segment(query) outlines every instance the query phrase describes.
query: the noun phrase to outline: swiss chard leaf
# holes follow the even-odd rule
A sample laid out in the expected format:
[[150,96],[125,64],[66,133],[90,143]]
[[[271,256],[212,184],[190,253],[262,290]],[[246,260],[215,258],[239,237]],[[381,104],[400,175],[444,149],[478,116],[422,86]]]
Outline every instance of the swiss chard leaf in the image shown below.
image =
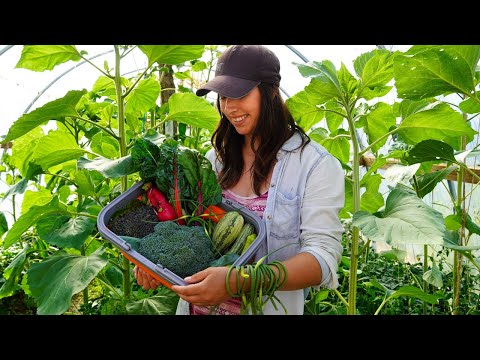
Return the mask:
[[208,159],[197,150],[182,146],[173,139],[166,139],[158,146],[147,139],[138,139],[132,148],[132,156],[135,168],[139,170],[140,177],[145,181],[154,181],[158,188],[176,209],[180,201],[181,207],[191,213],[197,213],[202,212],[203,208],[221,202],[221,189],[211,164]]
[[150,181],[155,178],[155,175],[158,165],[157,159],[160,157],[160,152],[159,147],[148,139],[137,139],[134,144],[131,151],[131,156],[133,160],[134,168],[139,170],[139,174],[142,179],[146,181]]
[[179,153],[178,160],[179,166],[183,167],[185,177],[189,184],[191,196],[197,203],[198,209],[192,209],[190,204],[190,210],[194,211],[197,210],[197,214],[203,212],[203,207],[220,203],[221,201],[221,188],[219,185],[211,164],[201,153],[193,149],[181,147]]

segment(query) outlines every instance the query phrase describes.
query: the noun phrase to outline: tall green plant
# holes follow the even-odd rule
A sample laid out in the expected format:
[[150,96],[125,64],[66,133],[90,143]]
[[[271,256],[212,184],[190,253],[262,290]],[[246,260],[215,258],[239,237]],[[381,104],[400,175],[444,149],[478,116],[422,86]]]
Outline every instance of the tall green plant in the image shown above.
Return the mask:
[[[424,203],[414,192],[398,186],[393,189],[385,200],[379,189],[382,178],[376,171],[388,162],[386,158],[413,159],[415,151],[408,156],[408,150],[416,145],[425,150],[421,141],[432,139],[458,147],[460,137],[465,137],[471,141],[475,132],[449,104],[432,102],[432,97],[458,91],[470,98],[469,107],[477,103],[475,68],[478,62],[480,48],[476,46],[458,47],[414,47],[405,53],[376,50],[361,55],[354,60],[355,77],[342,65],[338,72],[330,60],[297,65],[301,74],[312,79],[307,87],[287,101],[287,105],[300,125],[308,130],[313,139],[323,145],[344,164],[346,171],[346,201],[341,217],[352,219],[351,241],[347,245],[350,251],[350,267],[348,301],[342,299],[347,305],[349,314],[356,314],[356,295],[358,260],[369,245],[369,241],[360,244],[360,230],[367,239],[385,241],[391,245],[406,244],[437,244],[445,246],[444,238],[446,231],[444,220],[440,213]],[[392,78],[394,78],[398,96],[406,98],[401,104],[386,104],[377,99],[373,105],[372,100],[382,97],[390,92]],[[407,149],[393,151],[387,154],[380,153],[388,138],[394,136],[407,144]],[[371,151],[377,158],[368,171],[360,177],[361,156]],[[357,136],[357,128],[362,128],[369,143],[365,146],[361,145]],[[439,149],[434,148],[429,153],[437,157]],[[327,125],[320,129],[319,122],[325,119]],[[433,159],[429,158],[420,160],[424,163]],[[342,129],[345,122],[348,130]]]
[[[2,243],[4,250],[16,243],[32,230],[37,239],[47,244],[47,250],[31,264],[27,261],[12,262],[12,272],[19,273],[26,269],[25,281],[38,304],[38,314],[61,314],[68,309],[73,295],[86,289],[89,283],[95,278],[104,283],[106,289],[114,289],[107,276],[98,276],[113,265],[123,273],[123,296],[128,300],[131,287],[130,264],[113,248],[101,238],[96,230],[96,217],[101,208],[138,180],[129,153],[129,148],[136,137],[148,136],[151,140],[160,138],[153,130],[145,134],[142,121],[145,113],[155,108],[161,90],[158,82],[153,75],[159,63],[174,65],[199,58],[204,52],[204,45],[178,45],[138,46],[148,61],[147,69],[131,79],[121,76],[121,61],[136,47],[115,45],[115,63],[112,69],[106,62],[102,68],[89,60],[86,53],[70,45],[50,45],[45,46],[25,46],[17,66],[34,71],[46,71],[68,61],[86,61],[99,71],[100,75],[91,90],[69,90],[64,97],[50,102],[20,117],[10,128],[1,143],[13,142],[12,157],[24,180],[24,186],[17,186],[7,195],[24,194],[27,184],[33,184],[48,196],[30,199],[29,208],[22,209],[22,214],[6,233]],[[212,130],[218,120],[217,112],[208,102],[190,93],[178,93],[169,98],[168,107],[160,121],[172,120]],[[52,121],[56,123],[56,128],[45,133],[42,126]],[[88,302],[88,293],[84,291],[84,303]],[[42,185],[40,176],[44,177],[46,184]]]

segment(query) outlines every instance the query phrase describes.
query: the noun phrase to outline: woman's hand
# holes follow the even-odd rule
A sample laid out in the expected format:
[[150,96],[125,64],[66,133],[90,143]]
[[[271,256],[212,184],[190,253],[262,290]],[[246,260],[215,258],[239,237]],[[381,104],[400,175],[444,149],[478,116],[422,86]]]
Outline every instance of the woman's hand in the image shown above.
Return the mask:
[[228,267],[210,267],[184,279],[189,284],[185,286],[174,285],[170,288],[179,295],[179,297],[188,302],[200,306],[212,306],[220,304],[231,298],[226,289],[226,275],[228,271]]
[[133,270],[133,272],[138,284],[145,290],[153,289],[154,291],[160,284],[160,282],[159,282],[154,278],[137,266],[135,266]]

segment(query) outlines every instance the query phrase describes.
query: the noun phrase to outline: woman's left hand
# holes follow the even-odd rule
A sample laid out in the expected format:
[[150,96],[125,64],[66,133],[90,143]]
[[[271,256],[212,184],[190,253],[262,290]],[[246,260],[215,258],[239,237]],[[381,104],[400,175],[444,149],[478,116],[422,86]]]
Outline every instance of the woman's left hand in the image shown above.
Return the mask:
[[192,304],[200,306],[214,306],[222,303],[231,298],[226,289],[226,276],[228,271],[228,267],[210,267],[183,279],[189,284],[185,286],[173,285],[170,289],[175,292],[184,300]]

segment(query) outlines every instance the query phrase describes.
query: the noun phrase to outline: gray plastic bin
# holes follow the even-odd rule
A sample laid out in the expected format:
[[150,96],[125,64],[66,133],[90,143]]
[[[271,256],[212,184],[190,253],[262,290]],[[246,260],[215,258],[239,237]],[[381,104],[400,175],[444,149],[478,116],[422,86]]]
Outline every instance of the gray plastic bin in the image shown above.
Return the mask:
[[[100,212],[97,219],[97,227],[102,236],[118,248],[127,259],[149,273],[152,276],[169,288],[173,285],[186,285],[187,283],[179,276],[173,272],[159,264],[155,264],[133,249],[130,244],[114,233],[107,227],[108,222],[117,212],[130,206],[131,202],[143,193],[143,182],[138,182],[103,208]],[[262,243],[266,238],[266,228],[265,224],[260,217],[251,211],[230,200],[223,199],[222,203],[218,205],[227,211],[236,210],[240,212],[246,221],[254,226],[257,237],[247,250],[234,262],[234,266],[247,264],[251,259]]]

